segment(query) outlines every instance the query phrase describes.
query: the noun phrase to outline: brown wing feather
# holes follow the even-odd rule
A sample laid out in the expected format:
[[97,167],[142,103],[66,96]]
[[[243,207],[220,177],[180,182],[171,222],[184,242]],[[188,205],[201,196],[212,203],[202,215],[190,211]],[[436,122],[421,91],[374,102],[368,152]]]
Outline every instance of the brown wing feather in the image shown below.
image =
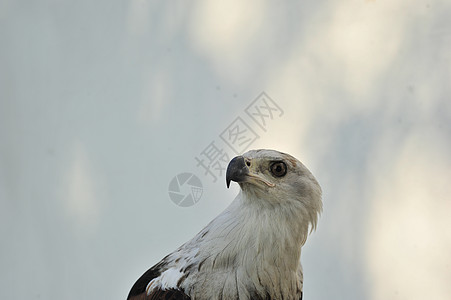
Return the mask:
[[144,292],[140,294],[129,297],[128,300],[191,300],[191,298],[182,291],[173,289],[163,290],[157,289],[159,290],[155,290],[149,295],[148,296],[146,292]]
[[[149,282],[153,279],[161,275],[162,271],[161,270],[161,265],[157,264],[145,272],[135,283],[131,289],[127,298],[127,300],[136,299],[145,299],[146,292],[146,288]],[[138,297],[139,298],[134,298],[134,297]]]
[[154,290],[151,294],[147,295],[146,288],[150,281],[157,277],[161,275],[164,270],[165,263],[163,258],[163,260],[151,268],[144,273],[135,283],[131,289],[127,298],[127,300],[191,300],[189,296],[184,293],[183,291],[174,289],[162,290],[158,289]]

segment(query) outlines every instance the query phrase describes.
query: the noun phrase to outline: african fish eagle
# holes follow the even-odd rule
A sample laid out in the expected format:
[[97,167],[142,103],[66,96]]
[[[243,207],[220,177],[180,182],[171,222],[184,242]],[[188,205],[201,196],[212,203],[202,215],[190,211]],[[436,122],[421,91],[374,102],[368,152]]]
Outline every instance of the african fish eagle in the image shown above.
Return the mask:
[[238,299],[278,299],[295,300],[302,299],[303,291],[303,273],[300,261],[301,247],[305,244],[308,234],[316,228],[318,217],[322,210],[321,189],[317,181],[310,171],[298,160],[290,155],[273,150],[262,149],[249,151],[232,159],[227,167],[226,176],[227,188],[232,180],[240,185],[240,192],[232,203],[193,238],[165,257],[141,276],[132,287],[127,299],[132,300],[183,299],[187,300]]

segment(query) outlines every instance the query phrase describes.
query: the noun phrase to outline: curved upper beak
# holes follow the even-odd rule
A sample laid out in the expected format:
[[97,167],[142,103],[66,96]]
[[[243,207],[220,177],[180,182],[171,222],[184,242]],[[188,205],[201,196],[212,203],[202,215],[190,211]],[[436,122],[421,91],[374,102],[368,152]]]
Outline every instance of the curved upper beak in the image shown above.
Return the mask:
[[237,156],[232,159],[229,164],[227,168],[226,175],[226,184],[228,189],[231,181],[239,182],[243,182],[246,178],[247,175],[249,175],[249,171],[248,167],[247,167],[243,156]]

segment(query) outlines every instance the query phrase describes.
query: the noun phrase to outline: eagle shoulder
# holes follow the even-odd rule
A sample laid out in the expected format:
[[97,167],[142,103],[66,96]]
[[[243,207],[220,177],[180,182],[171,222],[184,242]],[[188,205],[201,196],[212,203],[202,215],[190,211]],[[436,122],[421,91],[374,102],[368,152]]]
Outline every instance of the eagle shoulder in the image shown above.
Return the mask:
[[145,272],[135,283],[131,289],[127,298],[127,300],[190,300],[192,299],[181,290],[176,288],[154,287],[148,295],[148,287],[150,283],[154,280],[158,280],[166,270],[166,266],[164,260],[163,261],[154,266]]

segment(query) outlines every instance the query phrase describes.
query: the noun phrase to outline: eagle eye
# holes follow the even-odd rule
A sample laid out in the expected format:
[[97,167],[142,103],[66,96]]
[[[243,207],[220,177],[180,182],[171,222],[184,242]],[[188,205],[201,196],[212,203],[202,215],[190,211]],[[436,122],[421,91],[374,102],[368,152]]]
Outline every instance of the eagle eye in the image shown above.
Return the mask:
[[287,172],[287,167],[285,163],[283,162],[275,162],[271,164],[270,169],[271,173],[276,177],[280,177],[284,176]]

